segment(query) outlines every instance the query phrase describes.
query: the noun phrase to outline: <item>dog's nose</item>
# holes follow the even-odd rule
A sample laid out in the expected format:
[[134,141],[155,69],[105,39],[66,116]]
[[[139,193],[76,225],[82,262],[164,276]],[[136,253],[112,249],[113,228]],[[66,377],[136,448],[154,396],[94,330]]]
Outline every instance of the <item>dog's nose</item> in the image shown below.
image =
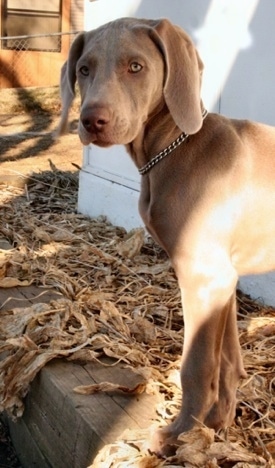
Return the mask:
[[95,108],[89,109],[83,111],[80,118],[83,125],[87,132],[92,133],[102,131],[110,121],[110,113],[108,109],[107,108],[99,107]]

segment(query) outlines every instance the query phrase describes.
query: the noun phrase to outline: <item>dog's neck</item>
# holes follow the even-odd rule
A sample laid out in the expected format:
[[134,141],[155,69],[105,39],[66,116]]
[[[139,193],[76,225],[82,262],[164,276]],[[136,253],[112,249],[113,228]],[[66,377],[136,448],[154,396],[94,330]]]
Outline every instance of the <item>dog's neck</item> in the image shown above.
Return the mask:
[[[165,104],[161,111],[151,117],[138,135],[135,140],[126,146],[126,149],[131,156],[141,175],[143,175],[148,172],[156,164],[173,151],[173,150],[187,139],[188,135],[183,132],[175,123]],[[203,105],[201,102],[202,114],[203,120],[207,114],[207,113],[204,109]]]
[[153,155],[157,153],[162,149],[181,133],[181,131],[177,126],[171,116],[165,104],[164,105],[160,112],[156,113],[149,118],[141,129],[137,136],[130,144],[126,145],[126,149],[132,158],[136,166],[139,168],[143,166],[148,162],[149,162]]

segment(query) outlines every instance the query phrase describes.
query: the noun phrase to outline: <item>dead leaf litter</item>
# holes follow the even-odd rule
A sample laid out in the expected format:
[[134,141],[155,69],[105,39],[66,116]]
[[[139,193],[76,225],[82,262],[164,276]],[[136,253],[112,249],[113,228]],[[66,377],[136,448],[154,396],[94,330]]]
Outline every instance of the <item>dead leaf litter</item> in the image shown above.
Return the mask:
[[[136,388],[128,388],[106,382],[95,386],[77,387],[76,392],[91,394],[98,391],[151,392],[161,395],[155,424],[165,425],[178,411],[180,399],[178,373],[183,337],[183,325],[179,292],[176,279],[167,256],[141,228],[127,233],[123,228],[111,225],[105,218],[90,219],[76,212],[78,179],[77,173],[63,172],[51,166],[52,170],[32,175],[26,182],[25,189],[1,185],[1,215],[0,238],[12,247],[8,250],[0,248],[0,288],[34,285],[47,289],[51,288],[60,293],[60,298],[49,303],[39,303],[26,308],[20,307],[9,310],[7,302],[1,313],[0,332],[0,411],[6,411],[14,418],[21,416],[24,410],[24,399],[35,376],[46,363],[55,358],[85,361],[99,361],[102,357],[107,356],[124,363],[142,376],[143,381]],[[92,466],[98,468],[136,467],[140,468],[171,467],[275,467],[275,335],[275,311],[239,294],[238,322],[243,355],[248,376],[239,385],[237,414],[234,425],[225,431],[218,434],[202,426],[180,436],[175,456],[162,460],[150,452],[148,445],[148,431],[126,431],[122,438],[99,452]]]

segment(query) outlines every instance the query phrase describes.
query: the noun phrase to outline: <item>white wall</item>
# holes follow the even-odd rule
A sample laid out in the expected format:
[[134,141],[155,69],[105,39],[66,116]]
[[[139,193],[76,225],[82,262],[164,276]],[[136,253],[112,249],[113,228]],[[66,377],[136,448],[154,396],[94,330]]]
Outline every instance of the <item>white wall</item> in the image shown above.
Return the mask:
[[[132,16],[152,18],[166,17],[184,28],[191,36],[196,44],[205,66],[202,94],[206,108],[210,111],[219,112],[230,117],[247,118],[275,125],[275,113],[274,109],[275,95],[274,85],[275,79],[275,59],[274,55],[275,33],[274,23],[275,11],[275,0],[115,0],[99,0],[92,2],[85,0],[85,29],[91,29],[120,16]],[[139,194],[139,174],[122,146],[104,150],[91,146],[84,149],[84,162],[80,177],[78,210],[93,217],[104,213],[114,224],[123,225],[128,229],[142,225],[137,209],[137,202]],[[263,297],[267,303],[275,305],[275,274],[258,277],[248,277],[241,280],[241,287],[253,297]]]

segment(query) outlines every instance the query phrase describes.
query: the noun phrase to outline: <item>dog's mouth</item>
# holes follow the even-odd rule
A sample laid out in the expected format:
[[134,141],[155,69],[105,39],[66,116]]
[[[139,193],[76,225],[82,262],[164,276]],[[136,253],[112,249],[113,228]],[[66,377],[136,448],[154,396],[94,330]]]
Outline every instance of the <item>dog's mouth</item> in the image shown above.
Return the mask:
[[99,147],[106,148],[116,144],[121,145],[125,145],[132,141],[131,137],[121,131],[121,132],[117,131],[115,132],[110,129],[101,130],[96,132],[88,132],[83,126],[80,121],[78,131],[79,137],[83,145],[86,146],[90,144],[93,144]]
[[93,144],[99,147],[106,148],[116,144],[116,142],[111,139],[106,138],[102,138],[102,136],[100,136],[94,135],[96,136],[88,135],[83,135],[85,134],[79,132],[79,137],[83,145],[86,146],[90,144]]
[[107,148],[115,144],[116,143],[105,141],[95,140],[91,142],[93,144],[99,147],[106,148]]

